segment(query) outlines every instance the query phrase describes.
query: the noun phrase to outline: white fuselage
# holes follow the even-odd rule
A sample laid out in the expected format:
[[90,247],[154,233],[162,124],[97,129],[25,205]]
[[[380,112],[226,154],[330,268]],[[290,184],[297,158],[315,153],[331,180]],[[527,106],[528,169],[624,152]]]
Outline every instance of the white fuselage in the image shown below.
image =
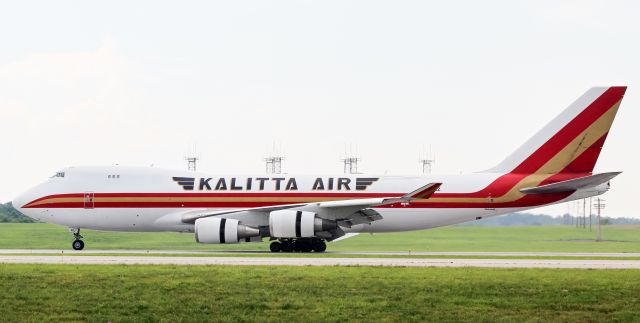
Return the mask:
[[[552,199],[524,203],[512,202],[492,205],[495,195],[482,196],[480,192],[505,175],[494,173],[477,173],[462,175],[438,176],[385,176],[354,174],[330,176],[310,176],[279,174],[242,176],[216,175],[163,169],[115,166],[111,167],[70,167],[15,199],[14,204],[21,212],[37,220],[70,227],[112,231],[166,231],[193,232],[193,224],[183,222],[182,218],[185,213],[203,210],[221,210],[257,207],[273,205],[373,197],[398,197],[431,182],[444,183],[434,197],[434,204],[422,203],[396,204],[374,209],[384,218],[371,223],[345,228],[345,232],[384,232],[417,230],[449,225],[586,197],[600,194],[606,191],[605,187],[584,191],[579,191]],[[250,225],[269,225],[266,217],[249,212],[238,219]],[[174,178],[193,178],[192,184],[180,182]],[[299,209],[314,211],[314,207],[310,205]]]

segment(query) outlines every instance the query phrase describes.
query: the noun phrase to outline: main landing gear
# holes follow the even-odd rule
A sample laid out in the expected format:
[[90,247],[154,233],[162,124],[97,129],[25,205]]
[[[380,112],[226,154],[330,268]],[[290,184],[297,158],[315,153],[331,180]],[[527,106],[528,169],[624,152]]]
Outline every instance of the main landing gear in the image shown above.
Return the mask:
[[84,242],[81,240],[83,237],[80,233],[80,229],[78,228],[69,228],[69,232],[71,232],[74,236],[74,240],[72,243],[72,248],[75,250],[83,250],[84,246]]
[[295,239],[280,239],[279,241],[275,241],[270,244],[270,248],[271,252],[302,252],[306,253],[314,251],[315,252],[324,252],[326,249],[326,244],[324,240],[316,238],[299,238]]

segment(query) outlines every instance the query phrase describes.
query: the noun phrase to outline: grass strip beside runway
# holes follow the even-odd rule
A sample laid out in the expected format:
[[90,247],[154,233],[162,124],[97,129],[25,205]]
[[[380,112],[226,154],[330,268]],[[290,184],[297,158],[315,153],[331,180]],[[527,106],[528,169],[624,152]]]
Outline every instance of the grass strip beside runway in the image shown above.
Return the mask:
[[3,321],[166,321],[342,321],[346,320],[369,321],[576,321],[634,321],[640,314],[640,270],[494,269],[446,268],[317,267],[165,266],[120,266],[14,265],[0,264],[0,315]]
[[[446,227],[420,231],[396,233],[364,234],[345,240],[328,244],[328,251],[467,251],[539,251],[576,252],[640,252],[640,226],[603,226],[603,242],[594,242],[595,232],[570,226],[524,227]],[[94,249],[188,250],[268,250],[269,244],[266,240],[262,243],[244,243],[233,245],[205,245],[195,243],[193,234],[108,232],[82,230],[87,251]],[[73,238],[64,227],[41,223],[33,224],[0,224],[0,249],[69,249]]]

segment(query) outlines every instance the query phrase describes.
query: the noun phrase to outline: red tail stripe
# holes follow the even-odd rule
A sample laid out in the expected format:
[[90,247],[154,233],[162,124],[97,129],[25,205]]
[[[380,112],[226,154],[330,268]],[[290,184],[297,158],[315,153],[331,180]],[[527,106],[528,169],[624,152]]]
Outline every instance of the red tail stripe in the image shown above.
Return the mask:
[[581,133],[617,103],[621,100],[626,90],[626,87],[610,87],[606,91],[570,122],[559,131],[555,135],[512,171],[514,173],[534,173],[578,136]]
[[560,172],[587,173],[592,173],[599,156],[606,140],[608,132],[599,139],[593,144],[589,147],[579,156],[564,169]]
[[[471,193],[435,193],[433,197],[456,197],[460,198],[498,196],[504,195],[523,179],[538,170],[594,122],[621,100],[627,87],[612,87],[607,90],[591,104],[543,145],[511,172],[501,176],[482,190]],[[560,179],[564,180],[586,176],[582,173],[567,174],[573,169],[584,170],[584,164],[593,161],[594,166],[599,153],[595,154],[591,149],[587,155],[582,154],[579,158],[561,172],[566,174],[559,174],[546,180],[545,183],[554,182]],[[606,139],[606,135],[597,142],[591,147],[601,147]]]

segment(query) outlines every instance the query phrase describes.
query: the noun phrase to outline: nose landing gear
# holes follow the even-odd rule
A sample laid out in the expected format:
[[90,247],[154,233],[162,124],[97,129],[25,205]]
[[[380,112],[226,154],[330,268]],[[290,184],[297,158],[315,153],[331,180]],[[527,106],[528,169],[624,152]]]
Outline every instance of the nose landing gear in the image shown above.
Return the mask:
[[72,248],[75,250],[80,251],[78,250],[83,250],[84,246],[84,242],[81,240],[83,237],[80,233],[80,229],[78,228],[69,228],[69,232],[71,232],[74,236],[74,240],[72,243]]

